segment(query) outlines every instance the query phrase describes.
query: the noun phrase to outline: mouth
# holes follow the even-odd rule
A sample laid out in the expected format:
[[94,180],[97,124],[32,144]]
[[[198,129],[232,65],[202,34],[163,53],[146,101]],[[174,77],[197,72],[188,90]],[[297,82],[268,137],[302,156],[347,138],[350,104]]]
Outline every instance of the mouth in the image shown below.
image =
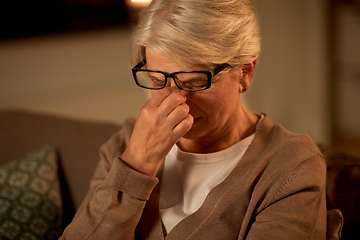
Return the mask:
[[198,118],[194,118],[194,123],[192,124],[195,124],[199,119],[200,121],[201,117],[196,117]]

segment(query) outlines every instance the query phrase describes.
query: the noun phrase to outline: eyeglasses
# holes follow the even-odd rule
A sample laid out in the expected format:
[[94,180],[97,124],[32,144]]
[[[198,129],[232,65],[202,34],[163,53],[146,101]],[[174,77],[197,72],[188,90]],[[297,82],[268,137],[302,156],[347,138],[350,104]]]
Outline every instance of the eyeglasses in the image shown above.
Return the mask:
[[133,77],[137,85],[140,87],[147,89],[157,90],[165,88],[168,83],[168,79],[172,78],[178,88],[183,90],[190,91],[197,91],[204,90],[210,88],[211,84],[211,79],[217,74],[229,66],[229,64],[225,63],[220,65],[213,69],[208,71],[184,71],[169,73],[154,70],[142,69],[146,64],[146,60],[142,60],[144,61],[139,62],[136,66],[132,68]]

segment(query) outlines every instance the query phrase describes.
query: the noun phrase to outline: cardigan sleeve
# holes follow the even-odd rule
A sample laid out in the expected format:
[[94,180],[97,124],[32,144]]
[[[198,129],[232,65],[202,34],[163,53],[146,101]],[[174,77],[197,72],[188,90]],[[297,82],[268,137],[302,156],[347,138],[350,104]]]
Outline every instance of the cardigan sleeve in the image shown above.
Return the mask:
[[250,227],[246,238],[247,240],[264,239],[310,239],[317,240],[326,238],[326,203],[325,198],[326,170],[325,161],[321,155],[317,155],[302,162],[292,171],[289,174],[268,201],[266,202],[264,207],[256,214]]
[[158,182],[157,178],[144,175],[128,167],[120,158],[125,144],[122,138],[123,133],[121,132],[112,137],[100,150],[100,160],[90,184],[90,188],[88,194],[75,215],[74,219],[65,230],[60,238],[61,240],[70,239],[122,239],[126,240],[134,238],[135,229],[140,219],[146,203]]

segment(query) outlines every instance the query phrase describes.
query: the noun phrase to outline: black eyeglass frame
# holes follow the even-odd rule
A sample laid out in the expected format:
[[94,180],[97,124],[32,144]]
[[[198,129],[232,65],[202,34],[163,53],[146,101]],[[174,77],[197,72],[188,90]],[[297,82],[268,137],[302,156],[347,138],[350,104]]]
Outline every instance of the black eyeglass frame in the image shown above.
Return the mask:
[[[160,71],[155,70],[141,69],[146,63],[146,62],[145,58],[144,60],[140,61],[137,65],[132,68],[132,71],[133,77],[137,85],[142,88],[153,90],[158,90],[162,89],[166,87],[168,78],[172,78],[174,80],[175,84],[179,89],[187,91],[199,91],[208,89],[211,85],[211,81],[214,76],[222,71],[230,65],[226,63],[222,64],[218,66],[213,69],[206,71],[181,71],[172,73],[168,73]],[[202,73],[206,75],[208,79],[207,85],[205,87],[197,89],[189,89],[179,86],[175,78],[176,74],[180,74],[181,73]],[[165,78],[164,86],[157,88],[153,88],[142,85],[140,83],[137,78],[136,73],[141,71],[142,72],[151,72],[163,74]]]

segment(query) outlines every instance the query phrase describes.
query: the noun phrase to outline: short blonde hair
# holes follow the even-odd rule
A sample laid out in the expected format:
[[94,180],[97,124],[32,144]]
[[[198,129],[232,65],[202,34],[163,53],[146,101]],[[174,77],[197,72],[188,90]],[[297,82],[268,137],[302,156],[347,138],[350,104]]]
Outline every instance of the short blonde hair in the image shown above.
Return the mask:
[[255,15],[255,8],[251,0],[153,0],[151,4],[145,9],[141,11],[139,18],[139,22],[133,33],[130,44],[130,55],[132,64],[136,64],[140,61],[146,58],[145,53],[145,47],[152,48],[166,57],[176,62],[181,63],[204,64],[202,65],[213,66],[218,64],[227,63],[234,67],[239,67],[245,64],[250,63],[257,59],[260,52],[260,36],[258,24]]

